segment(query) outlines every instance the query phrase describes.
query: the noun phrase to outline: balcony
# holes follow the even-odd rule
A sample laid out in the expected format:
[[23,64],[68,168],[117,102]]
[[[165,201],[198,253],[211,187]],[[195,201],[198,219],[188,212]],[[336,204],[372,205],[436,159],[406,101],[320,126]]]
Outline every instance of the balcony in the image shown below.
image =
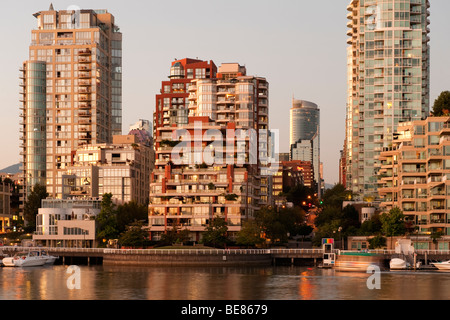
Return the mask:
[[79,56],[90,56],[92,53],[90,49],[86,49],[84,50],[80,50],[78,53]]
[[87,65],[80,65],[79,67],[79,71],[90,71],[92,70],[92,66],[89,64],[85,64]]
[[89,64],[93,62],[91,61],[90,57],[81,57],[80,59],[79,57],[78,63],[83,64],[87,64],[87,63]]
[[79,123],[80,125],[85,124],[91,125],[89,124],[91,124],[91,120],[89,119],[85,119],[81,118],[80,120],[79,118]]
[[91,78],[91,73],[89,72],[79,72],[79,78],[82,79],[86,79]]
[[78,83],[78,84],[80,87],[91,86],[91,82],[90,79],[88,80],[80,80]]
[[78,116],[81,117],[91,117],[91,113],[89,112],[79,112]]
[[91,99],[89,95],[84,94],[79,96],[79,101],[90,101]]
[[79,135],[79,139],[82,140],[91,140],[92,138],[91,134],[89,133],[80,133]]
[[79,105],[79,109],[87,110],[91,109],[91,104],[87,103],[80,103]]
[[83,87],[79,88],[78,92],[81,93],[88,94],[92,93],[90,88],[86,87]]

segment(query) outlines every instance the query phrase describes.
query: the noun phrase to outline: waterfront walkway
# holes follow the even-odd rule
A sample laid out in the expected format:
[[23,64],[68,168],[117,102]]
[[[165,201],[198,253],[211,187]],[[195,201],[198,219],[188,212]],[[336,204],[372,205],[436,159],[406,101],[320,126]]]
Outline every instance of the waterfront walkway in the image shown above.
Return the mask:
[[[160,265],[164,263],[169,264],[200,264],[204,262],[208,264],[259,263],[275,264],[279,262],[287,262],[293,264],[296,262],[312,262],[315,264],[323,259],[323,249],[197,249],[193,248],[177,249],[121,249],[99,248],[73,248],[5,246],[0,248],[3,253],[12,256],[16,253],[32,250],[43,250],[51,255],[58,256],[63,264],[74,263],[101,264],[105,262],[109,264],[119,264],[124,265],[134,262],[141,265]],[[416,250],[417,260],[421,260],[426,264],[430,261],[437,261],[450,260],[450,250]],[[370,250],[371,253],[376,253],[382,255],[386,261],[397,256],[394,250]],[[333,252],[339,254],[340,250],[335,249]]]

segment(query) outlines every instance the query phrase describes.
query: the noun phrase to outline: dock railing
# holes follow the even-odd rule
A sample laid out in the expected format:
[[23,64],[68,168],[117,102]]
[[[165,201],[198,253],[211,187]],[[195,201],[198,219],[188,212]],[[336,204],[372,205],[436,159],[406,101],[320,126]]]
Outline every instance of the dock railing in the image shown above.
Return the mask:
[[[68,254],[72,253],[81,254],[85,253],[89,255],[119,254],[122,255],[134,254],[141,255],[288,255],[292,256],[311,255],[316,255],[324,253],[323,249],[281,249],[277,248],[271,249],[209,249],[159,249],[155,248],[151,249],[123,249],[101,248],[77,248],[55,247],[33,247],[11,246],[0,246],[0,251],[11,253],[34,251],[35,250],[41,250],[55,254]],[[334,249],[332,253],[340,254],[344,253],[370,253],[386,255],[391,255],[395,254],[395,250],[378,249],[374,250],[344,250]],[[426,255],[430,256],[437,255],[450,255],[450,250],[434,250],[418,249],[414,251],[419,255]]]

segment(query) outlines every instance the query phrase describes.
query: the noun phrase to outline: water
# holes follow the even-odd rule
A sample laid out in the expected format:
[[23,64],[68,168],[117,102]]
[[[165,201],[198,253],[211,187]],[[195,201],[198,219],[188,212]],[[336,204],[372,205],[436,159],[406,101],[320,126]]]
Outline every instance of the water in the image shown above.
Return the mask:
[[190,267],[186,268],[176,267],[170,268],[148,267],[144,268],[134,267],[80,266],[79,289],[70,288],[70,277],[76,275],[67,273],[68,266],[54,265],[54,266],[19,268],[0,268],[0,300],[291,300],[450,300],[450,273],[431,271],[412,271],[380,272],[380,289],[369,289],[366,283],[371,274],[342,272],[334,270],[303,267],[226,267]]

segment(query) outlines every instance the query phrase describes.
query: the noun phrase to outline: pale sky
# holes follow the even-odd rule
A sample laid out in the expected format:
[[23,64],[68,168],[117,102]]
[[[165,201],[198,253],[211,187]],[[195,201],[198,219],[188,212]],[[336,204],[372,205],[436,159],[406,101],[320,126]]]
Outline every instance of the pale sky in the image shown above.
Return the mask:
[[[334,184],[338,182],[339,151],[343,148],[345,121],[346,93],[346,72],[347,6],[350,0],[271,0],[174,0],[170,1],[54,0],[54,10],[64,10],[73,5],[86,9],[106,9],[114,15],[123,35],[123,133],[128,133],[128,126],[140,119],[152,120],[156,94],[160,91],[161,81],[167,79],[171,63],[174,59],[195,58],[214,61],[218,67],[221,63],[236,62],[246,66],[248,74],[266,77],[270,84],[269,98],[270,128],[280,130],[280,152],[289,152],[289,111],[293,97],[318,104],[321,112],[321,159],[324,164],[325,183]],[[0,120],[0,169],[20,162],[19,136],[19,69],[23,61],[28,60],[28,49],[31,39],[31,30],[37,26],[32,13],[48,9],[51,1],[31,0],[9,1],[1,0],[0,9],[4,14],[0,22],[3,46],[0,52],[0,105],[2,109]],[[431,0],[431,106],[441,91],[450,90],[450,0]]]

